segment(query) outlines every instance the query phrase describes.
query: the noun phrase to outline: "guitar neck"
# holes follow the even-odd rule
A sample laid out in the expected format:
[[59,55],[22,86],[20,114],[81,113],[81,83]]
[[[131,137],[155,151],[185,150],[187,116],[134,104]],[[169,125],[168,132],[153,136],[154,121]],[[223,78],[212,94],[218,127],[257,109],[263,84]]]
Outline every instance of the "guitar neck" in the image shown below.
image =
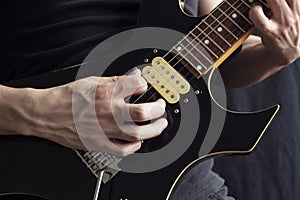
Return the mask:
[[175,46],[175,50],[183,59],[189,63],[188,69],[197,79],[208,72],[213,67],[218,67],[242,44],[251,33],[253,29],[253,25],[248,16],[252,4],[256,2],[261,3],[264,9],[268,9],[268,6],[264,0],[225,0],[217,7],[192,30]]

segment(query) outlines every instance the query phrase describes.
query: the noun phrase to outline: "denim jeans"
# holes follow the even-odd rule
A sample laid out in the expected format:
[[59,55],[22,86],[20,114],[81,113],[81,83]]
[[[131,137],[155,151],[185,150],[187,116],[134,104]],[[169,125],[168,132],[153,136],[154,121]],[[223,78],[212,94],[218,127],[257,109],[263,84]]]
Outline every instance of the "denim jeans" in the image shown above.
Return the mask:
[[228,196],[228,192],[227,188],[224,184],[225,181],[219,175],[212,171],[213,163],[213,159],[209,159],[198,164],[188,171],[179,181],[176,187],[171,196],[171,200],[234,200],[234,198]]

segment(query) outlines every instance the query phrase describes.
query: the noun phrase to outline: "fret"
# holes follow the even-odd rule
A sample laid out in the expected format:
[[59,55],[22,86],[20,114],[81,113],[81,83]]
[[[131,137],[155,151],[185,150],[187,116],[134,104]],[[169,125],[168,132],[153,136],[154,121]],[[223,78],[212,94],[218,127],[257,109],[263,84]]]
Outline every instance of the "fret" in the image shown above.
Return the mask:
[[[228,20],[228,15],[224,13],[230,11],[228,10],[224,10],[222,13],[222,10],[217,9],[214,11],[214,15],[219,16],[219,18],[224,27],[227,27],[234,36],[234,39],[232,41],[234,42],[240,38],[243,34],[240,30],[241,29],[236,28],[236,27],[232,22],[229,18]],[[229,35],[228,37],[231,35],[227,34]],[[229,8],[230,10],[230,7]]]
[[[202,61],[207,63],[207,65],[204,64],[204,66],[208,66],[212,64],[213,64],[212,59],[209,59],[209,54],[205,55],[205,50],[203,49],[202,48],[197,41],[197,37],[191,33],[187,36],[189,37],[185,37],[184,40],[188,41],[190,46],[192,46],[192,50],[196,50],[195,54],[197,57],[200,56],[206,60],[204,61]],[[200,46],[200,50],[199,48]]]
[[[196,53],[192,53],[192,50],[195,50],[194,46],[195,48],[194,44],[191,50],[190,50],[187,48],[182,49],[187,51],[187,52],[184,56],[182,52],[184,51],[182,51],[178,54],[180,55],[184,58],[187,59],[185,58],[189,55],[193,57],[193,61],[194,60],[197,62],[193,64],[196,66],[200,65],[205,67],[206,68],[204,63],[199,60],[196,55]],[[190,60],[186,59],[188,60],[186,61],[192,61]],[[192,44],[191,42],[190,44]]]
[[[201,39],[205,46],[207,46],[219,57],[229,49],[230,45],[229,45],[222,39],[216,34],[212,30],[209,26],[207,26],[205,22],[203,23],[201,23],[198,28],[194,31],[194,34],[200,33],[197,35],[201,35],[203,37],[199,37],[197,38]],[[201,32],[200,31],[200,30],[205,30]]]
[[[221,47],[220,46],[220,45],[216,43],[217,42],[212,39],[214,38],[211,38],[209,34],[213,33],[211,31],[208,33],[206,33],[205,30],[209,30],[210,29],[205,29],[203,32],[202,30],[202,34],[207,38],[205,39],[204,40],[204,44],[208,44],[212,42],[219,50],[221,50],[222,53],[225,53],[225,50]],[[201,30],[199,26],[196,26],[196,27],[201,33]],[[202,25],[202,24],[203,23],[199,24]]]
[[[222,24],[223,23],[218,20],[220,19],[216,17],[215,18],[214,13],[217,13],[215,12],[213,13],[212,13],[211,17],[214,18],[215,21],[222,27],[236,40],[240,39],[239,38],[235,36],[235,34],[230,31],[227,27]],[[228,40],[231,41],[233,40]],[[219,16],[221,16],[220,14]],[[226,35],[228,35],[227,33]]]
[[[211,60],[217,59],[225,53],[235,42],[237,40],[247,31],[248,31],[251,25],[249,19],[246,20],[244,13],[250,9],[244,9],[245,5],[239,1],[233,0],[235,2],[228,0],[223,2],[223,6],[224,7],[220,6],[199,24],[195,29],[190,32],[189,36],[196,39],[200,44],[194,44],[190,41],[185,45],[183,41],[179,46],[181,51],[178,51],[180,55],[184,57],[195,66],[200,64],[201,68],[211,66],[212,64]],[[208,56],[204,55],[197,47],[197,45],[203,47],[208,54]],[[207,61],[210,63],[203,62],[203,58]],[[217,17],[213,15],[218,14],[220,15]],[[209,59],[210,56],[216,59]],[[199,60],[199,52],[201,57]],[[237,1],[239,3],[236,5]],[[238,21],[234,20],[237,19]]]
[[248,3],[243,0],[240,1],[243,3],[250,9],[251,7]]
[[[215,29],[217,28],[215,28],[208,23],[207,24],[207,20],[202,21],[212,30],[213,30],[214,33],[230,47],[231,47],[231,44]],[[217,37],[212,37],[210,38],[214,39]]]
[[[220,45],[213,40],[210,35],[213,35],[211,30],[206,27],[205,25],[202,30],[200,27],[196,26],[196,28],[193,32],[194,35],[199,36],[196,39],[202,43],[203,45],[208,47],[213,53],[219,57],[225,53],[225,51],[224,49],[220,47]],[[200,23],[200,25],[204,25],[203,23]]]
[[[244,34],[246,32],[243,28],[239,27],[241,26],[239,25],[235,22],[236,21],[231,18],[237,19],[236,18],[239,16],[235,13],[232,13],[228,15],[225,11],[224,14],[228,20],[229,19],[235,26],[236,27],[241,30]],[[222,13],[222,11],[220,7],[217,7],[217,9],[219,9]],[[226,2],[227,4],[227,1],[223,1]],[[224,3],[223,5],[225,5]],[[230,15],[232,16],[229,16]]]
[[[202,39],[200,39],[198,34],[194,34],[193,32],[190,32],[191,35],[196,38],[197,41],[206,49],[207,49],[207,50],[210,54],[211,55],[217,59],[220,57],[214,53],[215,52],[210,49],[212,48],[210,48],[205,44],[202,42]],[[196,30],[192,30],[195,31],[199,29],[194,29]]]
[[251,8],[251,4],[255,3],[256,2],[260,3],[263,7],[269,9],[269,5],[264,1],[266,0],[250,0],[244,1],[246,0],[241,0],[243,4],[244,3],[249,9]]
[[194,31],[189,33],[191,34],[189,35],[192,35],[196,40],[197,41],[201,44],[201,46],[205,48],[209,53],[209,55],[210,55],[216,59],[220,58],[219,57],[219,56],[214,53],[214,51],[212,51],[212,49],[208,47],[208,46],[203,43],[201,38],[199,38],[199,34],[195,33],[194,32],[196,31],[198,31],[198,33],[202,33],[196,28],[193,30]]
[[[209,56],[208,52],[206,56],[204,52],[206,51],[199,45],[198,41],[195,46],[193,43],[194,48],[197,49],[198,54],[195,55],[199,55],[199,52],[202,57],[203,58],[206,60],[202,61],[203,63],[203,68],[207,69],[207,66],[209,66],[213,64],[212,59],[207,58],[209,57]],[[198,47],[200,46],[200,51]]]
[[[202,69],[207,69],[208,63],[207,64],[207,60],[205,64],[204,61],[199,59],[201,58],[197,56],[197,53],[193,52],[190,51],[195,50],[196,50],[193,46],[191,50],[184,48],[180,51],[178,55],[179,55],[185,60],[193,67],[199,71],[202,75]],[[184,45],[184,42],[190,43],[190,41],[186,39],[184,41],[180,42],[180,45],[186,46],[188,45]]]
[[[222,37],[224,39],[220,41],[215,40],[219,45],[223,47],[223,49],[227,51],[232,45],[237,40],[229,34],[227,32],[225,28],[224,30],[224,25],[217,22],[219,21],[214,19],[217,18],[212,15],[211,15],[205,19],[206,24],[210,24],[211,27],[215,27],[214,30],[218,32]],[[226,42],[224,41],[223,40],[226,40]],[[202,29],[201,25],[200,26]]]
[[[253,26],[253,24],[248,17],[252,2],[257,1],[263,4],[263,0],[225,0],[200,23],[185,37],[174,48],[178,53],[169,61],[173,63],[174,59],[178,59],[178,61],[174,67],[180,62],[194,77],[198,78],[209,71],[216,61],[232,48],[232,46],[241,43],[235,43],[244,36],[246,32],[250,31]],[[223,60],[219,61],[223,63]]]
[[[247,18],[249,17],[245,17],[249,15],[249,11],[250,7],[249,5],[245,4],[245,2],[241,0],[242,4],[238,4],[240,5],[238,7],[234,7],[231,3],[228,3],[230,0],[229,1],[225,1],[231,6],[231,8],[240,14],[240,17],[241,15],[243,19],[252,26],[253,25],[252,22]],[[236,8],[244,9],[242,10],[248,11],[246,14],[246,16]],[[246,5],[247,8],[245,9],[241,8],[242,5]],[[235,0],[234,0],[235,2],[237,1]]]
[[190,80],[196,77],[197,79],[201,77],[203,74],[197,70],[192,66],[188,62],[178,55],[174,57],[177,61],[178,62],[174,65],[174,69],[175,69],[181,73],[183,77],[185,77],[186,80]]
[[[213,65],[213,63],[214,59],[210,56],[212,54],[216,56],[217,57],[211,49],[206,46],[203,47],[204,46],[200,45],[201,43],[201,42],[199,43],[196,36],[191,32],[190,35],[195,36],[193,37],[197,39],[193,41],[196,43],[194,44],[192,43],[195,48],[196,46],[196,48],[201,55],[202,58],[205,58],[202,61],[203,64],[197,65],[192,65],[192,67],[196,70],[202,75],[205,73],[206,73],[207,68]],[[207,50],[205,50],[205,47],[206,47]],[[209,52],[207,52],[208,49]],[[203,42],[202,44],[204,45]],[[210,57],[211,59],[208,58]]]

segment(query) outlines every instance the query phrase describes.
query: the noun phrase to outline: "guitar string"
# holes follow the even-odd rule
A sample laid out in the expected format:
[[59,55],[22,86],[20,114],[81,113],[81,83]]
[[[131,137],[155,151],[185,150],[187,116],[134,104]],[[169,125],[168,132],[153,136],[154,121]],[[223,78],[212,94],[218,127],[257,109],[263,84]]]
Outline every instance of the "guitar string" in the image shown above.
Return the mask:
[[[164,58],[174,50],[178,43],[180,43],[187,38],[189,34],[188,35],[184,37],[167,53],[162,57]],[[198,37],[203,34],[202,33],[208,29],[208,27],[205,29],[200,31],[200,35],[199,33],[194,39],[189,42],[187,46],[192,42],[196,41],[196,37]],[[154,92],[146,101],[146,102],[150,100],[151,98],[157,94],[157,92]],[[171,61],[179,55],[180,54],[177,54],[170,60],[166,62],[170,64]],[[173,66],[171,65],[173,68],[183,60],[183,58],[182,58],[174,65]],[[190,31],[191,32],[192,32],[203,22],[201,22]],[[141,95],[137,100],[132,103],[135,103],[143,97],[143,95]],[[145,94],[154,86],[150,85],[149,89],[143,94]],[[187,50],[187,52],[183,57],[187,56],[189,54],[189,50]],[[185,68],[185,64],[183,67],[178,70],[178,72]],[[230,5],[225,11],[225,13],[230,9]],[[210,17],[212,14],[211,12],[206,18]],[[224,1],[220,6],[224,3],[226,2]],[[209,35],[212,31],[208,33]],[[198,42],[196,46],[199,45]],[[224,20],[220,21],[223,22],[224,22]],[[219,17],[216,19],[219,19],[220,15]],[[184,78],[187,76],[183,76]],[[188,80],[191,81],[192,79]],[[184,47],[183,47],[184,49],[186,48]],[[230,14],[232,14],[231,12]],[[188,73],[187,75],[189,75]]]
[[[224,4],[226,3],[230,5],[234,6],[237,1],[236,2],[232,4],[230,3],[226,0],[222,2],[218,7],[219,8]],[[243,0],[241,0],[241,4],[238,5],[237,8],[243,4],[243,1],[247,6],[251,6],[248,3]],[[268,8],[269,6],[262,0],[257,0],[266,7]],[[164,58],[174,50],[174,48],[178,45],[176,45],[162,58]],[[204,22],[202,22],[201,21],[198,25],[193,28],[190,32],[192,32],[198,27],[199,27],[200,24]],[[197,37],[207,30],[208,28],[208,27],[205,29],[196,36]],[[182,39],[177,43],[181,43],[184,39],[186,39],[189,34],[187,35]],[[213,15],[213,12],[209,13],[211,14],[208,14],[206,18],[208,18]],[[230,8],[232,6],[228,6],[230,7],[226,9],[223,13],[227,14],[226,13]],[[177,57],[175,56],[168,62],[170,62],[175,58]],[[234,13],[230,13],[229,15],[233,14]],[[209,35],[212,31],[208,33]],[[219,19],[220,15],[219,17],[216,19]],[[243,12],[246,10],[241,11]],[[202,20],[204,21],[206,19]],[[225,20],[221,21],[224,22],[224,21]],[[196,38],[193,40],[194,41]],[[197,44],[199,44],[198,42]],[[234,12],[234,9],[233,10]],[[191,45],[191,42],[190,43]]]
[[[194,47],[189,51],[187,48],[187,54],[185,54],[179,61],[178,59],[177,63],[173,65],[175,66],[181,62],[184,58],[186,56],[190,53],[190,51],[195,49],[199,44],[199,42],[195,41],[197,42],[196,45],[193,45],[192,41],[193,42],[199,38],[199,37],[203,32],[205,35],[205,31],[209,28],[207,28],[202,31],[199,32],[201,33],[197,35],[193,40],[189,42],[187,46],[191,45],[190,44]],[[241,0],[242,3],[237,6],[235,10],[234,8],[233,11],[234,11],[244,3],[245,4],[249,7],[251,6],[246,2],[243,0]],[[223,12],[223,16],[224,15],[228,14],[226,13],[230,8],[230,7],[234,6],[237,1],[233,4],[229,4],[232,5],[224,11],[226,12]],[[265,2],[264,4],[263,0],[257,0],[260,2],[267,8],[269,8],[269,7]],[[173,49],[178,45],[176,45],[162,58],[164,58],[173,51],[171,50]],[[168,62],[170,65],[170,62],[176,58],[179,54],[177,54],[169,61]],[[223,3],[218,6],[218,10],[220,8],[222,4],[226,2],[228,4],[230,3],[227,1],[223,1]],[[180,43],[185,39],[186,41],[186,38],[189,34],[188,35],[184,37],[181,41],[177,42]],[[193,32],[202,22],[198,25],[191,31],[189,32]],[[213,17],[213,12],[207,16],[207,18],[211,16],[212,15]],[[226,18],[219,23],[219,24],[223,23],[226,19]],[[203,53],[196,48],[197,51],[201,54]],[[208,35],[214,31],[215,30],[211,30],[208,34]],[[179,68],[179,72],[183,69],[185,68],[183,66],[180,70]],[[211,69],[208,69],[205,73],[209,71]],[[247,9],[246,10],[242,10],[242,12],[246,11]],[[236,28],[238,27],[234,26],[235,29],[238,29]],[[215,19],[218,20],[220,16],[219,17]],[[229,15],[233,14],[234,13],[230,13]]]
[[[199,37],[202,33],[208,29],[208,26],[207,28],[201,31],[199,28],[200,32],[196,37]],[[171,52],[173,48],[174,49],[176,45],[175,45],[168,53],[163,56],[164,59],[168,54],[172,53]],[[222,15],[226,15],[226,13],[230,8],[230,5],[225,11],[226,12],[221,12],[224,14]],[[189,42],[187,46],[188,46],[193,43],[192,42],[196,40],[196,38],[195,37],[193,40]],[[171,61],[175,59],[178,54],[168,61],[169,65]],[[151,97],[146,100],[147,101],[149,101],[153,96],[157,94],[157,92],[155,92]],[[188,34],[180,41],[177,44],[184,40],[190,34]],[[201,23],[199,23],[195,28],[191,31],[189,32],[193,32]],[[192,50],[198,45],[200,44],[198,43],[197,42],[195,46],[194,44]],[[179,72],[186,67],[185,66],[184,64],[183,67],[179,69]],[[187,52],[184,56],[188,55],[190,51],[188,49]],[[220,22],[219,20],[219,24],[220,24],[226,20],[226,18]],[[178,60],[178,61],[173,67],[180,63],[180,60]],[[208,15],[207,18],[214,14],[212,13]],[[151,89],[153,87],[151,86],[145,93]],[[190,81],[195,78],[194,76],[188,81]],[[216,18],[217,22],[220,16]],[[247,6],[248,4],[242,0]],[[214,30],[212,30],[207,34],[209,34]],[[140,99],[138,99],[133,103],[135,103]],[[241,6],[241,4],[237,6],[237,9],[240,5]],[[237,28],[235,25],[234,27],[237,29]],[[224,2],[222,4],[226,2],[224,0]],[[235,5],[236,1],[235,3],[232,5]],[[241,11],[244,12],[245,10]],[[231,15],[232,13],[228,14]],[[210,69],[206,70],[209,71]],[[262,1],[260,0],[259,0],[260,2]],[[196,50],[200,51],[197,49],[196,49]],[[182,57],[181,61],[183,59]],[[234,8],[233,11],[234,13]],[[234,29],[229,29],[232,30]],[[214,39],[213,37],[212,39]],[[140,96],[139,98],[141,98]],[[228,2],[227,3],[228,5]]]
[[[147,91],[137,99],[132,103],[135,103],[143,97],[153,86],[151,85]],[[154,96],[159,92],[154,92],[146,101],[146,102],[150,100],[153,96]],[[173,68],[181,62],[184,58],[181,58],[176,64],[172,66]],[[170,64],[171,61],[179,55],[180,54],[176,54],[168,63]],[[207,28],[202,31],[199,32],[201,33],[196,36],[197,37],[202,34],[204,34],[202,33],[209,28]],[[183,65],[183,67],[178,70],[179,72],[183,69],[184,69],[187,63]],[[176,45],[163,57],[163,58],[169,54],[172,49],[174,49]],[[182,77],[186,78],[190,73],[189,71],[187,74]],[[188,51],[187,49],[187,54],[184,55],[183,57],[184,57],[190,53],[189,49]],[[189,42],[190,45],[194,40],[195,42],[196,38]],[[201,23],[195,27],[191,32],[197,28]],[[196,77],[193,76],[192,78],[187,81],[190,81],[192,80]],[[177,43],[179,43],[185,39],[188,35],[182,39],[182,40]],[[225,12],[225,13],[230,9],[230,5]],[[211,16],[212,14],[212,13],[208,15],[207,18]],[[211,68],[206,71],[207,72],[212,69]],[[192,48],[193,50],[198,44],[197,45]],[[208,33],[209,35],[213,30]],[[234,13],[232,13],[228,14],[230,15]],[[228,4],[227,0],[226,3]],[[241,11],[244,12],[245,10]],[[226,1],[222,2],[225,3],[225,2]],[[235,1],[234,5],[236,3]],[[216,18],[219,19],[219,18],[220,17]],[[221,21],[224,22],[224,21],[225,20]],[[234,26],[235,28],[237,27],[235,26]],[[239,7],[241,4],[238,6]],[[199,51],[198,48],[197,50]],[[232,11],[234,12],[234,10]],[[225,19],[226,21],[226,18]],[[201,75],[202,77],[202,74]]]
[[[164,58],[174,50],[177,45],[177,44],[181,42],[187,38],[189,34],[187,35],[180,40],[169,52],[162,57]],[[208,29],[208,27],[205,29],[200,31],[200,35],[199,33],[196,37],[201,35],[202,33]],[[171,61],[179,55],[180,54],[177,54],[169,61],[166,62],[170,64]],[[153,97],[153,96],[157,94],[157,92],[153,93],[146,101],[147,101]],[[190,32],[192,32],[203,22],[200,22],[199,25],[195,26]],[[141,95],[137,100],[132,103],[135,103],[143,97],[145,95]],[[145,94],[152,88],[154,87],[151,84],[149,88],[144,94]],[[210,17],[212,14],[211,12],[206,18]],[[182,59],[180,61],[173,66],[172,65],[173,69]],[[187,54],[183,55],[185,56],[188,55],[189,51],[187,49]],[[196,40],[196,38],[193,39],[193,40],[188,43],[190,43]],[[230,7],[228,7],[226,11],[224,12],[228,11],[229,8],[230,10]],[[184,67],[183,67],[178,71],[180,72]],[[225,2],[226,1],[224,1],[220,6]],[[209,34],[212,32],[207,33]],[[183,48],[185,48],[184,46]],[[189,75],[188,73],[187,75]]]
[[[186,56],[200,44],[196,41],[198,37],[203,36],[201,35],[205,34],[204,32],[210,28],[208,27],[207,26],[204,30],[200,30],[200,32],[193,40],[189,41],[187,45],[185,46],[189,46],[191,44],[193,46],[191,50],[190,50],[187,49],[183,46],[184,49],[186,49],[187,53],[180,59],[177,61],[177,63],[172,66],[173,68],[179,64],[184,58]],[[227,1],[223,1],[218,7],[220,7],[224,4],[226,3],[229,4],[229,7],[224,11],[222,11],[223,15],[225,14],[223,13],[227,14],[226,12],[231,9],[231,5],[234,6],[237,2],[240,4],[236,7],[239,8],[242,4],[243,6],[243,2],[248,5],[247,3],[242,0],[241,2],[238,1],[237,1],[232,4],[231,3]],[[163,57],[164,58],[171,53],[172,53],[172,49],[173,51],[177,45],[177,44],[182,42],[188,38],[190,33],[189,33],[180,40],[170,51],[166,53]],[[143,95],[149,91],[154,86],[150,86],[147,91],[132,103],[136,103],[139,99],[143,97]],[[201,22],[193,28],[190,32],[192,32],[200,26],[203,22]],[[174,60],[177,56],[180,56],[180,54],[177,54],[166,63],[169,63]],[[156,92],[152,94],[146,101],[149,101],[152,97],[158,93],[159,92]],[[209,13],[206,18],[208,18],[213,15],[213,12]],[[232,12],[227,15],[229,15],[233,14],[235,10],[232,7]],[[217,24],[220,24],[226,20],[228,19],[226,18],[222,20],[221,21],[221,22]],[[208,35],[214,31],[213,28],[212,30],[211,28],[209,33],[207,33]],[[180,71],[186,67],[182,66],[178,71],[180,72]],[[192,42],[196,42],[195,41],[198,43],[195,45],[193,45]],[[219,20],[221,16],[219,16],[215,19]],[[195,77],[193,76],[189,81],[193,80]],[[242,12],[246,11],[247,10],[242,10]],[[235,29],[238,29],[236,28],[238,27],[234,26]],[[196,48],[197,51],[201,52]],[[185,77],[187,76],[182,76]],[[260,1],[262,0],[258,0]]]
[[[188,34],[182,38],[170,51],[163,56],[163,58],[164,58],[172,52],[172,50],[174,50],[177,45],[177,44],[181,42],[187,38],[189,34]],[[151,87],[152,89],[153,87],[151,84],[150,86],[145,93],[139,96],[133,103],[133,104],[140,100],[146,93],[150,91]],[[191,42],[195,42],[197,37],[201,36],[208,28],[202,30],[192,41],[191,40],[187,46],[189,46],[189,44],[193,44]],[[177,63],[172,66],[173,68],[181,62],[185,58],[180,58]],[[153,96],[154,96],[159,92],[154,92],[146,101],[146,102],[150,100]],[[169,63],[173,60],[178,56],[180,56],[180,54],[177,54],[169,61],[166,62]],[[201,22],[194,28],[189,32],[192,32],[203,22]],[[187,48],[187,52],[183,57],[187,56],[190,52]],[[178,72],[179,72],[185,68],[185,65],[179,69]],[[197,45],[192,45],[194,46],[191,50],[195,49],[196,46],[200,44],[198,42]],[[206,18],[210,17],[213,13],[210,13]],[[193,80],[195,77],[193,76],[192,78],[187,81],[189,81]],[[236,1],[233,5],[237,2],[241,3],[238,7],[242,4],[242,2]],[[187,75],[182,77],[184,77],[185,78],[191,73],[187,73]],[[225,13],[230,9],[230,5],[229,8],[226,9]],[[230,15],[234,13],[234,9],[233,8],[233,12],[228,15]],[[212,33],[213,31],[212,29],[208,34]],[[224,1],[220,6],[224,3],[226,2],[229,3],[226,1]],[[223,22],[224,22],[224,20],[220,21]],[[216,19],[219,19],[220,15],[219,17]],[[245,10],[241,11],[244,12]],[[184,47],[183,47],[184,49],[186,48]],[[200,51],[197,49],[196,49],[196,50]],[[234,27],[236,28],[235,25]],[[207,70],[208,71],[211,69]],[[226,21],[226,18],[225,19]]]
[[[187,37],[190,33],[187,35],[173,47],[170,51],[166,53],[163,57],[164,58],[174,50],[178,43],[180,43],[187,38]],[[193,49],[200,44],[197,41],[196,45],[194,45],[191,43],[196,40],[196,38],[193,39],[193,40],[189,42],[187,46],[188,46],[191,44],[192,44],[193,48],[190,50],[194,50]],[[198,37],[209,28],[207,26],[207,28],[201,31],[199,28],[200,32],[196,37]],[[149,101],[153,96],[157,94],[157,92],[156,92],[150,96],[146,101]],[[170,60],[168,62],[170,65],[170,62],[176,58],[179,54],[177,54]],[[193,29],[189,32],[193,32],[202,22],[201,22]],[[226,13],[230,8],[230,5],[225,11],[226,12],[222,12],[224,16]],[[178,65],[183,58],[181,60],[177,60],[179,61],[173,66],[172,66],[174,69],[174,66]],[[184,56],[188,55],[190,51],[187,48],[187,52]],[[259,1],[267,7],[268,7],[267,4],[266,4],[260,0]],[[142,95],[133,103],[135,103],[144,95]],[[220,24],[226,20],[226,18],[220,22],[219,20],[219,24]],[[183,67],[179,69],[179,72],[183,69],[185,68],[183,64]],[[210,13],[207,17],[207,18],[214,14],[212,13]],[[151,86],[144,94],[152,88],[154,86]],[[190,81],[195,78],[194,76],[188,81]],[[246,1],[245,3],[244,0],[241,1],[248,5]],[[218,5],[220,6],[225,3],[225,1],[221,3],[223,4]],[[237,8],[242,5],[240,3],[237,7]],[[220,16],[216,18],[217,22]],[[212,30],[207,34],[209,34],[214,30]],[[238,27],[234,26],[235,29],[238,29],[236,28]],[[236,2],[233,4],[232,5],[234,6]],[[234,13],[232,13],[228,14],[230,15]],[[245,10],[241,11],[244,12]],[[206,70],[209,71],[210,69]],[[196,50],[200,51],[197,49],[196,49]],[[234,12],[234,8],[233,11]],[[214,39],[213,37],[212,39]],[[227,3],[228,5],[228,2]]]
[[[189,51],[187,48],[187,52],[188,50],[187,54],[186,54],[179,60],[178,60],[176,64],[173,65],[175,66],[181,62],[184,58],[186,56],[191,52],[191,50],[194,50],[199,44],[199,41],[198,43],[197,41],[197,37],[198,39],[204,32],[204,36],[205,36],[205,31],[209,28],[207,28],[202,31],[190,42],[189,42],[187,46],[191,45],[190,44],[194,47],[190,50]],[[229,7],[224,13],[223,11],[223,15],[224,15],[228,14],[226,12],[231,8]],[[213,29],[209,29],[212,30],[207,34],[206,35],[208,35],[213,32],[215,31]],[[170,62],[176,58],[178,54],[172,58],[169,62]],[[226,18],[220,22],[220,26],[226,19]],[[196,48],[197,51],[201,54],[202,54],[200,50]],[[192,42],[193,42],[196,41],[197,42],[196,44],[195,46]],[[243,4],[241,4],[237,6],[237,8],[241,5]],[[216,18],[218,20],[220,16]],[[234,13],[230,13],[229,15],[233,14]],[[214,38],[216,37],[212,38],[210,39],[216,39]],[[232,5],[235,5],[236,1],[235,3]],[[197,28],[199,25],[196,26],[196,27]],[[182,67],[179,71],[182,69],[183,69]],[[246,10],[241,11],[243,12]],[[168,54],[171,52],[166,53]],[[235,26],[234,26],[235,28],[237,27]],[[164,58],[166,55],[163,57]],[[191,32],[193,32],[192,30]],[[181,43],[180,41],[179,43]],[[207,71],[209,71],[208,69]],[[204,73],[206,73],[205,71]],[[234,12],[234,9],[233,10]],[[186,41],[186,38],[185,39]]]

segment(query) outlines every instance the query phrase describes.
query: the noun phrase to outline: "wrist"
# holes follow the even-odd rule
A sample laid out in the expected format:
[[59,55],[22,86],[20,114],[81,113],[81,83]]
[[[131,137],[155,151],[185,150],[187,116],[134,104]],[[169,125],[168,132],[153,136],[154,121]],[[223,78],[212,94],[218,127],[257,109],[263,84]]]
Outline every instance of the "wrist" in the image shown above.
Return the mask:
[[32,89],[24,95],[24,99],[30,103],[25,107],[23,111],[25,114],[22,120],[24,123],[24,134],[27,135],[34,136],[50,140],[53,140],[54,135],[62,130],[66,129],[67,125],[73,120],[71,98],[72,100],[72,84],[69,84],[61,86],[47,89]]
[[267,59],[271,62],[272,62],[273,66],[283,67],[289,64],[290,64],[300,57],[300,52],[298,48],[288,48],[270,47],[266,47],[262,44],[264,51],[265,59]]

